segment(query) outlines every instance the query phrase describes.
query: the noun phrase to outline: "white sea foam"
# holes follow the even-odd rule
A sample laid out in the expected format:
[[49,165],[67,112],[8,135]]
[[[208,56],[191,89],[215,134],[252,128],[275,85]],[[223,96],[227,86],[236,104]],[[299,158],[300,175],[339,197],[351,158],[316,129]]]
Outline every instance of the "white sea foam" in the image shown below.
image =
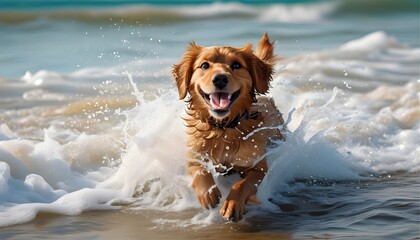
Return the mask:
[[386,48],[406,48],[402,44],[397,41],[394,37],[387,36],[384,32],[378,31],[380,32],[375,32],[361,38],[349,42],[341,46],[340,49],[341,51],[350,52],[365,52],[363,53],[372,52]]
[[266,22],[304,22],[321,20],[333,12],[337,8],[337,4],[333,3],[325,3],[308,5],[294,4],[286,5],[288,4],[275,4],[267,6],[252,6],[235,3],[215,3],[208,6],[198,6],[191,7],[191,6],[178,9],[174,9],[174,11],[179,11],[183,16],[198,17],[220,17],[222,16],[227,17],[232,16],[255,17],[261,21]]
[[[273,207],[267,200],[296,179],[313,179],[335,181],[365,179],[373,175],[420,171],[419,122],[420,115],[418,93],[420,89],[419,70],[412,66],[419,63],[418,50],[404,46],[391,37],[379,32],[348,43],[339,48],[283,60],[277,67],[284,66],[274,78],[271,95],[284,114],[295,108],[288,126],[287,140],[267,153],[270,169],[260,188],[259,195],[264,207]],[[64,123],[80,116],[68,114],[53,121],[38,140],[17,138],[7,125],[0,126],[0,227],[30,221],[40,212],[49,212],[71,215],[94,209],[114,209],[122,206],[132,209],[155,209],[165,211],[178,211],[195,208],[198,213],[191,219],[178,223],[182,225],[212,223],[220,221],[217,210],[202,210],[195,199],[185,167],[186,155],[186,142],[185,127],[180,116],[184,115],[184,103],[179,100],[175,89],[158,91],[153,97],[147,97],[147,92],[134,88],[133,92],[138,102],[132,109],[115,111],[120,121],[95,131],[83,133]],[[33,75],[28,73],[22,80],[27,84],[47,84],[50,74],[44,72]],[[216,178],[225,197],[235,176]],[[89,77],[91,71],[72,73],[79,78]],[[64,82],[69,76],[57,76],[53,74],[53,79]],[[159,218],[154,222],[168,224],[171,220]],[[121,76],[130,85],[126,75]],[[96,111],[97,116],[106,109]],[[88,124],[81,121],[77,124]]]
[[325,19],[337,9],[338,5],[333,2],[324,2],[324,3],[301,5],[298,4],[294,5],[276,5],[270,6],[260,12],[260,17],[261,21],[268,22],[302,22],[319,21]]

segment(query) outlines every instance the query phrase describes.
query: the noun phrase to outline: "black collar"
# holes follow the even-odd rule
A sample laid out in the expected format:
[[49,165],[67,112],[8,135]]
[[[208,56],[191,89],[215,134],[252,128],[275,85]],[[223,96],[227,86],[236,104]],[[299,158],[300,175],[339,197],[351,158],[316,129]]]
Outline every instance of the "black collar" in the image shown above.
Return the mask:
[[225,121],[220,122],[216,122],[212,121],[209,122],[212,127],[214,128],[218,128],[222,129],[227,128],[234,128],[238,126],[242,120],[254,119],[254,120],[258,118],[259,114],[259,112],[257,111],[250,114],[249,115],[248,111],[245,111],[242,115],[238,115],[234,120],[228,123],[223,122]]

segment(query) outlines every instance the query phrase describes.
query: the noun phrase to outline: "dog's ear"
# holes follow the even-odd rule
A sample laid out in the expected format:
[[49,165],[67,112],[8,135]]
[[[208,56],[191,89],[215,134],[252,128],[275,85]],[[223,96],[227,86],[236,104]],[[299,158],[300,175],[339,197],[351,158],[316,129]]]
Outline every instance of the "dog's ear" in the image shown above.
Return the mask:
[[267,33],[264,33],[261,39],[260,40],[255,52],[256,52],[257,57],[261,58],[260,59],[269,63],[274,63],[275,56],[274,55],[274,49],[275,41],[271,42],[270,41],[270,40]]
[[193,72],[193,66],[196,59],[201,50],[202,47],[193,42],[188,46],[186,51],[182,57],[180,63],[173,65],[172,73],[175,79],[177,86],[179,94],[179,99],[183,99],[186,97],[188,88]]
[[248,67],[248,70],[252,78],[253,83],[253,87],[256,93],[263,94],[267,93],[269,89],[270,85],[270,81],[272,80],[272,76],[274,71],[271,61],[273,57],[273,45],[269,41],[268,37],[265,33],[258,46],[257,51],[260,51],[255,54],[252,51],[252,45],[248,44],[243,47],[242,50],[244,52]]
[[262,94],[264,94],[268,92],[270,85],[270,83],[272,79],[273,69],[272,65],[262,60],[252,53],[252,54],[248,59],[248,70],[252,78],[253,82],[253,86],[257,93]]

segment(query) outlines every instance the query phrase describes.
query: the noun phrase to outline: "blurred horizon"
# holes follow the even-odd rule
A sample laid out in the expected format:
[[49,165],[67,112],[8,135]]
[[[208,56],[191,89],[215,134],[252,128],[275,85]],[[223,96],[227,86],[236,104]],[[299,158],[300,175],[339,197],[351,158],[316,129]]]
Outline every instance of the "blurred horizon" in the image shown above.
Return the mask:
[[0,0],[0,9],[22,9],[31,8],[35,9],[50,8],[81,7],[115,7],[129,5],[146,5],[165,6],[188,5],[201,5],[217,3],[237,3],[257,5],[274,4],[290,4],[297,3],[320,2],[326,0],[280,0],[282,1],[274,0],[203,0],[199,1],[189,0],[118,0],[74,0],[76,1],[68,0],[22,0],[18,1],[10,0]]
[[110,0],[30,0],[0,0],[0,11],[5,10],[45,10],[52,9],[77,8],[92,8],[96,7],[101,8],[114,7],[118,7],[134,5],[170,6],[191,5],[202,5],[220,3],[236,3],[250,5],[284,4],[300,4],[321,3],[340,2],[345,4],[351,10],[352,6],[365,6],[365,8],[360,10],[370,11],[375,9],[380,11],[386,9],[390,11],[394,10],[419,11],[420,2],[416,0],[401,0],[397,1],[393,0],[202,0],[200,1],[188,0]]
[[0,40],[2,44],[0,77],[23,77],[27,71],[34,73],[43,70],[66,72],[97,67],[121,65],[133,65],[137,61],[156,58],[173,60],[183,52],[185,42],[194,41],[204,45],[219,45],[223,44],[238,45],[257,41],[263,32],[269,32],[273,39],[278,39],[282,44],[277,48],[282,55],[291,56],[307,52],[334,48],[372,33],[380,31],[408,46],[419,47],[419,24],[418,1],[408,0],[291,0],[275,1],[271,0],[213,1],[208,0],[196,2],[189,0],[167,1],[143,0],[90,0],[86,1],[52,0],[0,0]]

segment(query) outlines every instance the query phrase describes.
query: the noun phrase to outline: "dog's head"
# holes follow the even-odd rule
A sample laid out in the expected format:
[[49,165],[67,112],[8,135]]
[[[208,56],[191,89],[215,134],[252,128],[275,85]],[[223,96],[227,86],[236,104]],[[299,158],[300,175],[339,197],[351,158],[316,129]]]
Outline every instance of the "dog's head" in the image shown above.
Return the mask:
[[267,34],[264,34],[260,41],[255,54],[252,49],[252,45],[248,44],[241,48],[229,47],[205,47],[199,46],[194,43],[190,44],[183,56],[179,64],[174,65],[173,72],[179,92],[179,98],[184,99],[190,93],[190,108],[196,110],[201,116],[205,118],[210,116],[219,121],[226,119],[229,121],[249,110],[257,94],[264,94],[268,91],[273,72],[272,61],[273,63],[273,43],[270,42]]

